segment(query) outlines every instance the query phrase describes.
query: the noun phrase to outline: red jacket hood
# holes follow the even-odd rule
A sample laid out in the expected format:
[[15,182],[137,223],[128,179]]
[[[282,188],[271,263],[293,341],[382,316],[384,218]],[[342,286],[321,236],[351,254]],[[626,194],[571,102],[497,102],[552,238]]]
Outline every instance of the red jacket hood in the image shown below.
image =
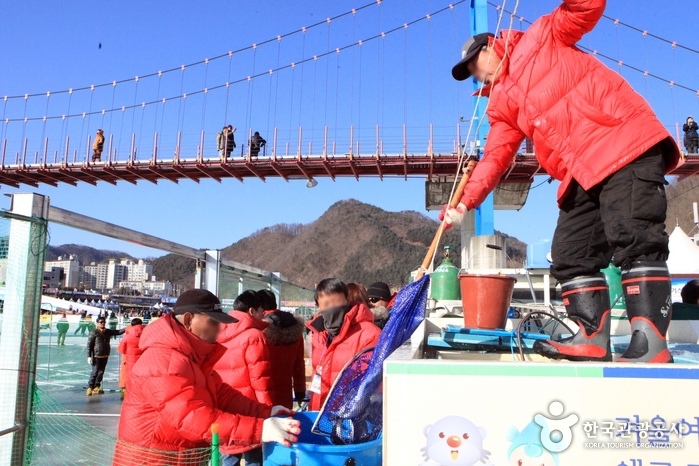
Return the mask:
[[[352,307],[345,316],[342,327],[337,337],[344,335],[352,325],[361,322],[374,323],[374,315],[366,305],[358,302],[351,302]],[[319,333],[324,331],[324,324],[322,318],[322,314],[318,313],[314,318],[306,323],[306,327],[313,333]]]
[[222,329],[218,337],[218,342],[223,344],[231,340],[247,330],[252,329],[257,329],[261,331],[265,330],[269,326],[268,322],[257,319],[248,313],[236,310],[228,312],[229,315],[238,319],[237,323],[228,324],[222,325]]
[[171,348],[190,357],[197,364],[201,366],[205,361],[207,365],[212,365],[222,357],[226,350],[225,347],[218,343],[209,343],[200,339],[186,329],[177,321],[172,313],[169,313],[150,324],[144,329],[138,346],[144,351],[150,348]]
[[137,325],[135,326],[131,326],[127,327],[126,332],[124,332],[136,338],[140,338],[141,337],[145,327],[144,325]]
[[[483,97],[489,97],[493,84],[495,84],[504,76],[508,73],[509,61],[509,57],[512,53],[514,48],[519,42],[524,34],[525,32],[513,30],[500,30],[500,37],[494,40],[493,43],[495,53],[503,60],[501,74],[498,80],[494,83],[489,84],[474,92],[471,96],[477,96],[480,92]],[[505,56],[505,49],[507,43],[507,56]]]

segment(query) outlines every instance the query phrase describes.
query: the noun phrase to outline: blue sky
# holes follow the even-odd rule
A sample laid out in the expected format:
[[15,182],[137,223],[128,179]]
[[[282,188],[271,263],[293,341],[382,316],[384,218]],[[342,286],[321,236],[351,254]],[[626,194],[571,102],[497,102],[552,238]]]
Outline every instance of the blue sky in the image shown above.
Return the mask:
[[[428,125],[434,123],[438,150],[450,150],[459,116],[471,116],[470,84],[456,84],[449,73],[468,34],[469,16],[467,3],[389,36],[317,61],[212,92],[138,109],[84,119],[4,125],[0,136],[8,138],[8,153],[19,152],[23,135],[29,138],[29,154],[41,150],[42,136],[49,137],[49,154],[61,149],[66,134],[71,136],[71,148],[84,155],[87,135],[101,127],[114,136],[118,156],[128,149],[131,131],[138,133],[138,153],[149,154],[154,130],[161,133],[161,154],[172,152],[177,131],[183,131],[183,148],[193,155],[202,129],[207,133],[206,152],[213,155],[214,135],[224,122],[239,127],[238,146],[250,126],[271,140],[273,127],[278,127],[280,147],[287,142],[294,148],[299,124],[304,125],[304,147],[311,140],[316,148],[322,141],[322,127],[327,124],[331,139],[345,152],[352,123],[363,148],[372,148],[376,123],[382,125],[386,151],[399,146],[401,125],[409,125],[409,151],[424,152]],[[369,2],[340,0],[331,2],[260,0],[253,2],[146,2],[124,1],[2,2],[3,26],[0,30],[0,96],[61,90],[141,76],[237,50],[345,12]],[[235,180],[151,184],[41,187],[37,191],[50,196],[54,205],[196,247],[222,248],[260,228],[277,223],[306,223],[315,219],[337,200],[354,198],[391,211],[410,210],[424,211],[424,180],[372,179],[332,181],[323,177],[315,189],[307,189],[304,182],[246,180],[244,185]],[[449,1],[384,0],[381,4],[289,38],[226,58],[165,75],[85,92],[34,98],[13,100],[0,108],[7,119],[46,115],[58,115],[71,113],[125,106],[211,87],[327,52],[400,25],[447,6]],[[594,32],[582,39],[582,45],[693,88],[699,88],[698,55],[652,39],[603,19]],[[680,1],[609,0],[607,15],[698,50],[699,40],[694,33],[699,13]],[[527,205],[519,212],[496,212],[496,228],[530,243],[552,236],[557,214],[554,182],[532,190]],[[698,96],[622,68],[622,74],[649,101],[670,131],[689,114],[699,114]],[[160,252],[54,225],[51,229],[51,244],[74,242],[101,248],[119,249],[138,256],[156,255]],[[559,3],[554,0],[522,0],[518,14],[531,21],[550,11]],[[489,8],[489,21],[495,29],[495,9]],[[4,193],[16,190],[2,186]],[[516,2],[507,0],[508,10]]]

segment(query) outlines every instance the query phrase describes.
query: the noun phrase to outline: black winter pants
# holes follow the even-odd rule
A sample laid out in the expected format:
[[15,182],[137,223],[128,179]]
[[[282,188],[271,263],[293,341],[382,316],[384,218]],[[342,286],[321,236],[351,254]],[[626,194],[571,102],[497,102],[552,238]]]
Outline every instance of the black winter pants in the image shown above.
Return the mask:
[[686,149],[688,154],[696,154],[698,149],[699,143],[699,139],[693,138],[692,139],[686,140],[685,141],[685,147]]
[[101,358],[93,357],[92,371],[90,377],[88,384],[88,388],[93,388],[97,387],[101,385],[108,360],[108,358]]
[[626,269],[630,267],[631,262],[640,260],[655,261],[665,261],[668,256],[668,236],[665,229],[667,202],[665,194],[665,159],[667,151],[665,142],[661,142],[587,192],[575,180],[562,205],[551,248],[552,259],[551,274],[561,282],[578,276],[594,274],[607,267],[612,260],[616,266]]

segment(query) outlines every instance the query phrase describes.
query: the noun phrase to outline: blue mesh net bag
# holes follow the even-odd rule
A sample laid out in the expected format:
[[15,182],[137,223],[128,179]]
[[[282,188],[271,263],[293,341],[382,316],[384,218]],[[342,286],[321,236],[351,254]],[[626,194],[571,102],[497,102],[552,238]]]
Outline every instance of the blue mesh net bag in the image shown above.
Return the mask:
[[346,366],[336,380],[313,427],[313,433],[330,437],[335,444],[353,444],[369,442],[377,439],[381,436],[383,421],[382,383],[384,361],[399,347],[406,342],[425,317],[429,280],[427,275],[421,279],[401,289],[397,296],[388,321],[378,340],[377,345],[358,354]]

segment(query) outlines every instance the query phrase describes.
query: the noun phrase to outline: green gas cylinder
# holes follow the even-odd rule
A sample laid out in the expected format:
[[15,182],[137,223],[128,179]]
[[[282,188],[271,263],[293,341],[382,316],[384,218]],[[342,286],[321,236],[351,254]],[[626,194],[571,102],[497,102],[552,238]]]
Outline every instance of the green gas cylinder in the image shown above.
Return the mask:
[[621,270],[612,264],[610,263],[608,267],[602,270],[604,274],[609,287],[610,299],[610,305],[614,304],[613,309],[624,311],[626,310],[625,298],[624,298],[621,280]]
[[437,300],[460,300],[461,296],[459,278],[458,279],[459,270],[453,263],[450,257],[452,246],[445,246],[444,251],[444,258],[441,264],[434,271],[431,276],[431,286],[430,297]]

